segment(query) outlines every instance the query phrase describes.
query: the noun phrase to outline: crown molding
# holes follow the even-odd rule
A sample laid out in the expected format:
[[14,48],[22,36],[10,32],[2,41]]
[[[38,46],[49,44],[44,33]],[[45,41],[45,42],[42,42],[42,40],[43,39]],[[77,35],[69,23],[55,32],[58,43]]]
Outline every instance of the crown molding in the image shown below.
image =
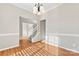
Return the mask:
[[52,8],[51,8],[47,11],[45,12],[47,13],[51,11],[52,10],[53,10],[58,7],[64,4],[65,3],[61,3],[57,5]]

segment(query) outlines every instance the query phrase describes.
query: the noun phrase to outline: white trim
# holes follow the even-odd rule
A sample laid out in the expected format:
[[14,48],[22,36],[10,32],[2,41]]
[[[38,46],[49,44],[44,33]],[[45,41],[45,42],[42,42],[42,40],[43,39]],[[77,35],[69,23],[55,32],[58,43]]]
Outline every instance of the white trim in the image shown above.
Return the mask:
[[79,51],[78,51],[71,49],[65,47],[59,46],[59,47],[69,51],[71,51],[75,53],[79,53]]
[[71,49],[64,47],[60,46],[57,44],[49,43],[45,41],[42,42],[49,44],[50,45],[51,45],[61,48],[65,49],[66,50],[71,51],[77,53],[79,53],[79,51],[78,51]]
[[0,50],[1,51],[12,48],[18,47],[20,45],[17,45],[13,46],[1,49]]
[[[0,37],[9,36],[19,36],[19,33],[9,33],[5,34],[0,34]],[[16,46],[12,46],[5,48],[0,49],[0,51],[12,48],[20,46],[18,45],[14,45]]]
[[9,33],[5,34],[0,34],[0,36],[15,36],[20,34],[18,33]]
[[58,7],[64,4],[62,3],[61,3],[57,5],[52,8],[51,8],[47,11],[45,12],[47,13],[51,11],[52,10],[53,10]]
[[79,34],[69,34],[57,33],[48,33],[47,36],[53,35],[52,36],[54,35],[57,36],[70,36],[79,37]]

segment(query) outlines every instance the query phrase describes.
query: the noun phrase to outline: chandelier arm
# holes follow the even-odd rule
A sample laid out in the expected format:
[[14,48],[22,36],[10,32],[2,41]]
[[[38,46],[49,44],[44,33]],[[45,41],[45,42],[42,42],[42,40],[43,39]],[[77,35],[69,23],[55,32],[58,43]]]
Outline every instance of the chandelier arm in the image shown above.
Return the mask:
[[35,3],[34,13],[38,15],[44,12],[43,8],[44,10],[43,5],[44,4],[37,3],[36,5]]

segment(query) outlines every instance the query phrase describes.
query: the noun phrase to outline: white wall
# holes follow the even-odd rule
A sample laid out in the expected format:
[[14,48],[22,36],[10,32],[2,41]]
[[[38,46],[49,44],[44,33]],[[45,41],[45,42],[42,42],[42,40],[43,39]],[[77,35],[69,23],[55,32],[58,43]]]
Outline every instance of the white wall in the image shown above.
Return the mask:
[[[0,50],[1,50],[11,47],[18,46],[19,44],[19,16],[21,16],[29,19],[30,17],[31,20],[35,19],[35,15],[34,17],[31,12],[30,14],[29,12],[22,9],[16,7],[10,4],[0,4]],[[8,34],[9,34],[9,35],[8,36]]]
[[[63,4],[60,6],[48,12],[46,16],[47,24],[46,23],[47,27],[46,26],[47,29],[47,33],[63,34],[63,35],[57,35],[59,38],[59,45],[66,48],[74,50],[79,51],[79,4],[65,4],[67,3]],[[65,33],[65,36],[62,36],[64,35]]]

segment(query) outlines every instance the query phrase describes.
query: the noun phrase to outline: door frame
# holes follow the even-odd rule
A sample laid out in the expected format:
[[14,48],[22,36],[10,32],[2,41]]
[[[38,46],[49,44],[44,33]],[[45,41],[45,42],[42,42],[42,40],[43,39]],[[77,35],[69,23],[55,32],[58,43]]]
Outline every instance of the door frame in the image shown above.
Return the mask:
[[23,32],[22,28],[23,28],[22,24],[24,23],[28,23],[35,24],[32,20],[21,16],[19,18],[19,39],[21,39],[22,35],[22,30]]

